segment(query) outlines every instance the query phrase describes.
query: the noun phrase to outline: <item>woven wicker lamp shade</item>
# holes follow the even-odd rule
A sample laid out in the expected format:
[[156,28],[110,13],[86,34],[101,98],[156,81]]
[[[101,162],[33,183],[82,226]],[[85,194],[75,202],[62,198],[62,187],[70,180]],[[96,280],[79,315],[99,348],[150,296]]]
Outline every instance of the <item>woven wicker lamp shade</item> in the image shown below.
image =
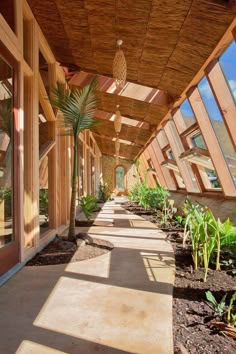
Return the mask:
[[116,134],[119,134],[121,130],[122,125],[121,114],[119,110],[119,105],[117,105],[117,108],[115,113],[114,126]]
[[113,62],[113,77],[115,81],[115,84],[117,88],[123,88],[125,84],[126,80],[127,72],[127,66],[125,57],[122,49],[120,48],[123,42],[122,40],[118,40],[117,43],[118,48],[115,55]]

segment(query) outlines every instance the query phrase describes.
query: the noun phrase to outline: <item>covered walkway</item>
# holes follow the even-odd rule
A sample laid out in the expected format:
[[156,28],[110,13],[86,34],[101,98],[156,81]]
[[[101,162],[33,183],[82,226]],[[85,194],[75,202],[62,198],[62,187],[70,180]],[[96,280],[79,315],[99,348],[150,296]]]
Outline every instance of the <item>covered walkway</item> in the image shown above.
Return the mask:
[[89,353],[153,353],[173,353],[172,326],[172,295],[174,276],[174,261],[172,248],[170,244],[166,242],[164,233],[160,231],[152,224],[138,216],[127,213],[122,207],[123,198],[119,198],[114,201],[106,203],[98,215],[98,219],[111,221],[113,226],[102,227],[96,226],[89,229],[89,234],[111,241],[115,246],[112,252],[90,260],[62,265],[39,267],[26,267],[17,274],[0,289],[0,331],[1,335],[0,352],[6,354],[20,353],[24,354],[31,353],[49,354],[54,353],[79,353],[84,354]]

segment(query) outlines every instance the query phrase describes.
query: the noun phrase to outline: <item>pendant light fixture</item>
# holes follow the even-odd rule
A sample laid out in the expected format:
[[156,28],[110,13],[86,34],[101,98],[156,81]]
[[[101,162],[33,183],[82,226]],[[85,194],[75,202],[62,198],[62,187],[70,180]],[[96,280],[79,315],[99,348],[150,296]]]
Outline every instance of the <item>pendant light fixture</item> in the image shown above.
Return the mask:
[[127,66],[126,61],[123,50],[121,48],[121,44],[122,46],[123,42],[120,38],[118,41],[117,39],[117,48],[118,46],[113,62],[113,77],[115,81],[115,84],[117,88],[123,88],[125,84],[126,80],[127,72]]

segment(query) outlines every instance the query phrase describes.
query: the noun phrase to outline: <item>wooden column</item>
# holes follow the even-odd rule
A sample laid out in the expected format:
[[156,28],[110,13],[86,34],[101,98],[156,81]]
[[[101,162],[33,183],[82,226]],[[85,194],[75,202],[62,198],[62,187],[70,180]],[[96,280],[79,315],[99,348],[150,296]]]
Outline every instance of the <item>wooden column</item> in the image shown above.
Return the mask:
[[186,123],[185,125],[184,119],[180,110],[181,109],[178,109],[173,112],[175,113],[172,113],[172,116],[174,121],[179,134],[180,134],[186,130],[187,129],[186,127]]
[[221,111],[221,113],[225,121],[229,134],[232,139],[234,145],[236,148],[236,106],[233,98],[225,78],[219,63],[218,61],[207,67],[206,72],[207,77],[213,93]]
[[185,186],[187,191],[190,192],[196,193],[200,192],[196,182],[196,180],[192,170],[191,167],[190,163],[186,161],[181,161],[179,158],[180,154],[185,151],[184,150],[180,137],[177,131],[174,123],[172,119],[165,124],[164,130],[166,134],[171,148],[174,154],[176,161],[178,167],[184,181]]
[[188,93],[190,103],[196,118],[205,141],[212,160],[214,166],[219,178],[223,191],[226,196],[236,196],[236,192],[234,184],[227,164],[225,160],[220,146],[217,138],[214,131],[207,112],[197,87]]
[[[57,217],[57,183],[58,179],[57,168],[57,149],[55,145],[50,151],[48,155],[48,190],[49,196],[48,194],[49,204],[49,224],[50,228],[57,228],[58,224]],[[56,63],[52,64],[48,64],[49,85],[50,89],[56,87],[57,85],[56,67]],[[56,127],[56,122],[54,121],[49,122],[48,137],[51,140],[57,140]]]

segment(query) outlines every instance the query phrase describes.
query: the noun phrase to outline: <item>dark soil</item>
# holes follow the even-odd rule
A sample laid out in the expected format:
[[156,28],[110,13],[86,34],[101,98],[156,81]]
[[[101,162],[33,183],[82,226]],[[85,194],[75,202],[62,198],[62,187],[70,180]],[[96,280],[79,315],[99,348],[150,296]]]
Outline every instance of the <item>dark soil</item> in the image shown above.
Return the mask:
[[210,321],[214,319],[214,314],[206,302],[205,291],[210,290],[219,302],[227,291],[228,293],[228,301],[232,294],[236,289],[236,276],[234,277],[225,270],[217,271],[209,270],[209,274],[205,284],[202,279],[204,274],[202,270],[197,271],[193,271],[193,264],[190,249],[183,249],[182,245],[183,227],[173,220],[167,225],[161,224],[161,212],[157,211],[152,215],[147,215],[146,211],[139,206],[129,202],[123,206],[126,210],[139,215],[148,220],[154,223],[161,229],[167,233],[167,237],[172,243],[175,254],[176,269],[176,273],[173,297],[173,320],[174,350],[175,354],[236,354],[236,340],[220,333],[218,329],[210,327]]
[[203,279],[203,270],[193,271],[191,254],[189,249],[184,250],[179,242],[181,238],[178,232],[169,236],[175,252],[176,272],[173,301],[173,320],[175,353],[184,353],[184,351],[179,349],[181,346],[187,350],[186,353],[197,354],[236,354],[236,341],[232,338],[226,336],[222,334],[216,329],[210,327],[210,321],[214,319],[214,314],[205,301],[206,300],[205,291],[210,290],[219,302],[225,293],[229,292],[229,298],[236,289],[236,279],[225,271],[216,271],[210,270],[207,280],[204,284]]
[[53,241],[25,265],[30,266],[42,266],[47,265],[66,264],[70,262],[80,261],[96,257],[108,252],[112,250],[114,246],[110,242],[103,240],[93,238],[93,244],[84,244],[78,248],[76,244],[58,237],[56,237]]

